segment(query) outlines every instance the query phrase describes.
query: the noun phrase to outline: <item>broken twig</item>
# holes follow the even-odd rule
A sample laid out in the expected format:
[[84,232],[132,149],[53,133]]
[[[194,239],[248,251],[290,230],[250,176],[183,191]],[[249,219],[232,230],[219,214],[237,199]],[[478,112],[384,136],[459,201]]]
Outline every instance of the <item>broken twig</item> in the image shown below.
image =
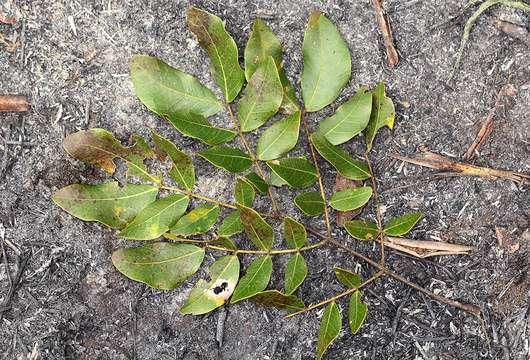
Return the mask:
[[417,240],[395,237],[385,237],[384,245],[386,246],[413,256],[419,258],[425,258],[434,256],[453,255],[466,255],[475,248],[469,246],[433,241]]
[[28,111],[29,107],[29,103],[27,97],[18,95],[0,95],[0,112],[24,112]]
[[486,119],[483,123],[474,141],[470,147],[469,147],[464,156],[464,159],[469,160],[473,158],[480,148],[485,142],[493,130],[493,118],[495,114],[502,105],[502,98],[506,96],[516,96],[516,91],[515,87],[511,84],[505,84],[497,94],[495,103],[494,107],[490,110]]
[[450,176],[474,176],[492,178],[494,179],[501,178],[509,179],[515,182],[524,183],[528,179],[530,179],[530,175],[510,171],[487,168],[464,163],[452,160],[446,157],[427,151],[415,154],[411,157],[407,157],[398,155],[390,155],[393,157],[400,160],[417,165],[445,171],[439,175]]
[[374,7],[378,26],[383,37],[385,47],[387,56],[387,60],[390,67],[393,67],[397,65],[399,61],[399,58],[396,50],[393,44],[393,38],[391,29],[388,22],[383,13],[381,2],[381,0],[374,0]]

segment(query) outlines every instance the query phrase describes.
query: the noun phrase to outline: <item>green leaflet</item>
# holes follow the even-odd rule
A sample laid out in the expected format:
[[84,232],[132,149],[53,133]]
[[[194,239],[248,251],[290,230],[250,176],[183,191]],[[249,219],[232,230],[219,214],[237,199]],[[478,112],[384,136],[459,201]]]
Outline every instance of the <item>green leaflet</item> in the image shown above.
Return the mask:
[[277,112],[281,104],[283,96],[283,91],[276,66],[272,57],[268,57],[258,68],[253,74],[238,103],[237,110],[241,131],[246,132],[251,131],[260,127],[273,115]]
[[373,240],[377,237],[378,233],[378,228],[377,224],[369,221],[357,220],[353,220],[351,221],[347,221],[344,226],[349,234],[354,238],[360,240]]
[[370,177],[369,169],[366,163],[352,159],[348,153],[338,147],[333,145],[321,134],[317,132],[312,134],[310,137],[312,143],[320,155],[333,166],[334,166],[343,177],[353,180],[363,180]]
[[207,232],[214,225],[218,218],[220,213],[219,205],[204,204],[194,208],[194,209],[179,219],[177,223],[171,228],[171,233],[178,235],[185,235],[201,234]]
[[230,129],[218,128],[214,126],[203,116],[191,113],[170,113],[161,115],[174,126],[183,135],[197,139],[208,145],[217,145],[225,143],[231,140],[236,136],[236,132]]
[[351,74],[351,56],[347,45],[336,28],[331,21],[318,11],[313,11],[310,16],[308,22],[304,35],[302,49],[304,62],[301,81],[302,93],[306,111],[311,112],[318,111],[333,102],[337,97],[349,79]]
[[295,312],[304,309],[305,307],[304,303],[300,299],[294,295],[287,295],[283,294],[277,290],[267,290],[257,294],[253,296],[250,300],[264,306],[273,307],[291,312]]
[[231,303],[236,303],[240,301],[251,297],[264,290],[269,283],[272,272],[272,259],[268,254],[267,256],[263,256],[255,258],[247,269],[246,273],[240,280],[236,288],[235,289],[231,299]]
[[169,175],[180,185],[187,190],[191,191],[193,188],[196,180],[195,175],[195,171],[192,158],[180,150],[171,142],[152,130],[152,137],[155,144],[157,153],[161,159],[164,159],[167,154],[170,157],[173,163],[172,169],[170,170]]
[[338,336],[342,327],[342,321],[340,311],[335,302],[331,302],[326,308],[321,320],[318,340],[317,347],[317,358],[318,360],[322,359],[323,355],[327,349],[333,342]]
[[195,34],[200,45],[205,49],[209,56],[211,64],[211,71],[214,78],[224,95],[227,102],[231,102],[239,93],[245,81],[245,75],[238,62],[238,50],[235,42],[225,29],[224,22],[218,17],[195,7],[190,7],[187,13],[187,23],[190,30]]
[[316,169],[305,157],[292,157],[290,158],[286,158],[279,160],[268,161],[267,164],[271,170],[288,184],[289,186],[297,188],[304,188],[312,185],[317,181]]
[[231,296],[239,279],[240,265],[238,257],[233,255],[228,255],[218,259],[209,267],[209,271],[211,279],[209,283],[202,279],[198,281],[192,290],[185,305],[179,310],[184,315],[188,314],[199,315],[207,313],[223,305],[227,299]]
[[123,228],[138,215],[139,212],[155,200],[159,188],[147,185],[126,184],[122,189],[117,182],[111,182],[97,185],[73,184],[56,191],[52,197],[54,203],[70,214],[84,221],[97,221],[112,228],[119,229]]
[[247,235],[254,245],[261,250],[270,250],[274,242],[274,233],[272,227],[263,219],[259,213],[252,209],[238,204],[240,214],[241,222]]
[[290,257],[287,264],[284,280],[285,294],[290,295],[301,285],[306,277],[308,272],[306,263],[304,258],[300,253],[296,253]]
[[284,237],[289,247],[294,248],[300,248],[304,246],[307,240],[307,231],[303,225],[292,218],[287,216],[283,220],[283,229]]
[[372,92],[372,110],[369,122],[365,132],[365,138],[367,151],[370,151],[377,132],[381,127],[387,126],[391,129],[393,128],[395,115],[395,109],[392,100],[385,95],[385,86],[383,82],[380,82]]
[[283,98],[281,107],[286,113],[290,114],[299,110],[295,93],[294,88],[286,76],[282,66],[283,58],[281,44],[276,36],[263,20],[257,18],[253,25],[252,32],[246,46],[244,55],[245,59],[245,73],[247,81],[249,80],[260,65],[270,56],[274,59],[279,75],[280,80],[283,88]]
[[330,199],[329,205],[336,210],[343,211],[348,211],[356,209],[361,207],[366,204],[372,195],[372,188],[367,186],[362,187],[351,189],[347,189],[333,194]]
[[252,207],[254,201],[255,195],[254,187],[244,178],[238,177],[236,180],[234,195],[236,202],[244,206],[248,207]]
[[267,193],[269,188],[269,184],[268,184],[259,176],[254,172],[251,172],[244,177],[253,185],[255,189],[261,193]]
[[297,195],[294,200],[296,206],[304,213],[309,216],[314,216],[321,215],[324,211],[325,205],[320,193],[321,192],[308,192]]
[[233,173],[241,172],[249,168],[252,164],[252,160],[249,155],[237,148],[222,146],[215,146],[199,152],[198,155],[202,157],[214,165]]
[[395,218],[391,219],[384,227],[383,231],[386,235],[391,236],[402,236],[408,233],[416,224],[419,221],[423,218],[423,214],[417,212],[413,212],[415,213],[411,213]]
[[244,230],[243,226],[241,222],[239,211],[235,210],[225,217],[219,228],[218,233],[219,237],[229,237],[242,232]]
[[122,230],[119,235],[125,238],[139,240],[151,240],[157,238],[169,230],[187,209],[189,202],[189,197],[179,194],[173,194],[155,201],[146,206],[127,227]]
[[351,295],[349,306],[348,317],[350,328],[353,334],[356,334],[364,323],[367,313],[368,308],[366,304],[362,303],[360,299],[363,294],[357,290]]
[[361,284],[361,279],[359,275],[348,270],[338,267],[334,267],[334,272],[339,282],[348,288],[355,288],[360,286]]
[[194,77],[170,66],[158,58],[146,55],[134,55],[130,64],[130,74],[134,89],[136,95],[148,109],[160,115],[174,113],[189,113],[189,112],[207,117],[217,113],[222,109],[222,104],[218,101],[213,92],[203,85]]
[[338,145],[348,141],[365,129],[369,121],[372,108],[372,92],[366,92],[364,88],[360,88],[355,95],[345,103],[338,107],[335,114],[321,121],[317,131],[323,135],[331,144]]
[[274,171],[270,171],[269,176],[269,184],[275,187],[281,187],[288,184],[287,183],[287,182],[277,175]]
[[144,158],[151,158],[155,156],[154,152],[148,148],[144,140],[136,136],[137,143],[130,147],[125,147],[115,138],[113,134],[104,129],[95,128],[87,130],[83,130],[69,135],[64,139],[64,147],[67,153],[74,158],[96,166],[111,174],[116,170],[113,160],[118,157],[128,165],[128,175],[133,175],[158,184],[160,180],[159,178],[150,174],[143,163]]
[[164,242],[157,242],[134,248],[124,248],[116,250],[112,255],[112,261],[117,270],[127,277],[133,280],[144,283],[154,288],[165,290],[170,290],[175,288],[196,272],[202,263],[204,256],[204,251],[202,248],[188,244],[179,244]]
[[295,147],[298,141],[300,124],[300,111],[298,111],[293,114],[275,123],[264,132],[260,137],[257,144],[256,153],[259,160],[272,160],[280,157]]
[[235,243],[231,239],[224,237],[219,237],[219,238],[213,241],[209,242],[209,245],[218,246],[219,246],[226,249],[237,250],[237,247]]

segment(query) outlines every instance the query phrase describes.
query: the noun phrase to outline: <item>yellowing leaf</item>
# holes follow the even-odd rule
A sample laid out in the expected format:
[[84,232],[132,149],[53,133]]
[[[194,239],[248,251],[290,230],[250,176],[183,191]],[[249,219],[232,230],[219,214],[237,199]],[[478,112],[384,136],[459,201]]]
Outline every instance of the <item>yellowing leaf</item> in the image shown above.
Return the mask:
[[264,132],[259,139],[257,144],[256,153],[259,160],[272,160],[280,157],[295,147],[298,141],[300,124],[300,117],[301,113],[298,111],[293,114],[275,123]]
[[311,112],[318,111],[333,102],[338,96],[350,77],[351,73],[351,58],[348,47],[337,29],[330,20],[318,11],[313,11],[309,17],[308,24],[305,31],[302,49],[304,62],[301,82],[302,94],[306,111]]
[[187,23],[189,28],[196,36],[199,43],[206,51],[210,58],[212,75],[223,93],[227,102],[233,101],[240,91],[245,81],[245,75],[238,62],[238,50],[235,42],[225,29],[223,21],[219,17],[192,6],[188,11],[187,16]]
[[175,288],[196,272],[202,263],[204,256],[204,251],[202,248],[188,244],[178,244],[163,242],[158,242],[134,248],[123,248],[116,251],[112,254],[112,261],[114,265],[119,271],[130,279],[144,283],[154,288],[165,290],[170,290]]
[[204,279],[199,280],[191,292],[185,305],[179,310],[184,315],[188,314],[199,315],[207,313],[223,305],[227,299],[231,296],[237,283],[239,278],[240,266],[239,259],[233,255],[228,255],[217,260],[209,267],[209,271],[211,280],[207,283]]
[[334,341],[338,336],[342,327],[342,321],[340,311],[335,302],[331,302],[326,308],[321,320],[318,340],[317,347],[317,359],[322,359],[323,355],[327,349]]
[[365,132],[366,147],[368,152],[370,151],[377,132],[381,127],[387,126],[391,129],[393,128],[395,115],[395,109],[392,100],[385,95],[385,86],[383,82],[380,82],[372,92],[372,110],[369,122]]
[[218,205],[204,204],[195,208],[187,214],[180,218],[176,224],[171,229],[171,234],[182,235],[186,235],[201,234],[207,232],[214,225],[218,218],[220,210]]
[[151,240],[157,238],[169,230],[182,215],[186,210],[189,203],[189,197],[179,194],[173,194],[155,201],[145,207],[126,228],[121,231],[119,235],[126,238],[138,240]]
[[272,259],[269,255],[265,256],[257,257],[249,266],[245,274],[240,280],[231,298],[231,303],[235,303],[251,297],[264,290],[269,283],[272,272]]
[[169,174],[176,182],[187,190],[191,191],[193,189],[195,182],[195,169],[191,157],[177,148],[177,146],[154,131],[152,133],[152,137],[156,147],[157,152],[159,153],[159,157],[163,157],[167,154],[171,159],[173,163],[172,169],[171,169]]
[[148,157],[154,157],[155,153],[146,147],[145,141],[141,140],[137,144],[130,147],[124,147],[111,133],[106,130],[97,128],[85,130],[74,133],[67,136],[64,141],[64,147],[68,154],[77,159],[96,166],[112,174],[116,168],[113,159],[118,158],[122,160],[127,164],[129,175],[135,175],[152,182],[157,183],[161,182],[159,178],[150,174],[143,163],[143,160]]
[[263,219],[259,213],[252,209],[241,205],[238,205],[241,221],[247,235],[254,245],[261,250],[270,250],[274,241],[274,233],[272,227]]
[[245,89],[237,107],[241,131],[246,132],[251,131],[261,126],[273,115],[277,112],[281,104],[283,96],[283,91],[276,66],[272,57],[268,57],[258,68],[251,77],[247,86]]
[[82,220],[89,221],[97,221],[106,225],[112,228],[120,229],[124,227],[138,215],[142,209],[155,200],[159,188],[151,186],[145,185],[128,184],[121,189],[117,181],[103,184],[95,185],[74,184],[61,189],[54,193],[52,199],[54,203],[70,214]]
[[152,111],[160,115],[175,113],[193,113],[207,117],[219,112],[222,108],[222,104],[218,101],[213,92],[203,85],[194,77],[170,66],[158,58],[146,55],[134,55],[130,64],[130,74],[135,93],[145,106]]

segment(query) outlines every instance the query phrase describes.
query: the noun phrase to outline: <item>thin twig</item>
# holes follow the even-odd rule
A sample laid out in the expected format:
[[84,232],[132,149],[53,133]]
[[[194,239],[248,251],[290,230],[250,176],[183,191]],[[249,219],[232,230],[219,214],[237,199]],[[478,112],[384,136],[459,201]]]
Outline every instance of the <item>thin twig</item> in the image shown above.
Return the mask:
[[[250,156],[255,166],[255,167],[262,179],[265,179],[265,174],[255,154],[242,131],[238,120],[234,114],[230,104],[225,103],[226,108],[233,123],[237,130],[240,139]],[[274,213],[278,212],[278,207],[271,185],[268,188],[268,194],[270,198],[273,212]]]
[[381,0],[374,0],[374,6],[376,18],[378,25],[380,31],[383,37],[387,58],[388,64],[391,68],[397,65],[399,61],[398,55],[393,43],[393,38],[391,29],[385,16],[382,9]]
[[318,181],[319,185],[320,194],[324,203],[324,215],[327,232],[327,236],[330,237],[331,235],[331,226],[329,214],[328,205],[325,192],[321,175],[315,150],[313,145],[311,141],[310,133],[305,111],[305,109],[301,115],[305,132],[308,140],[308,146],[310,150],[312,156],[312,160],[315,167]]
[[359,286],[351,288],[347,290],[333,296],[316,304],[311,305],[299,311],[289,314],[283,318],[290,318],[303,313],[310,311],[314,309],[335,301],[356,291],[360,289],[374,281],[383,275],[384,275],[385,271],[379,271],[374,275],[367,280],[360,284]]
[[[381,241],[381,237],[383,233],[382,216],[381,214],[379,196],[377,187],[376,180],[373,170],[372,164],[370,160],[367,151],[365,154],[365,158],[369,169],[371,182],[372,184],[372,188],[374,196],[374,200],[376,205],[376,217],[378,229],[378,234],[377,238]],[[385,257],[384,242],[380,241],[380,247],[381,255],[380,263],[383,267],[385,263]]]
[[28,111],[29,107],[29,103],[27,97],[19,95],[0,95],[0,112],[24,112]]

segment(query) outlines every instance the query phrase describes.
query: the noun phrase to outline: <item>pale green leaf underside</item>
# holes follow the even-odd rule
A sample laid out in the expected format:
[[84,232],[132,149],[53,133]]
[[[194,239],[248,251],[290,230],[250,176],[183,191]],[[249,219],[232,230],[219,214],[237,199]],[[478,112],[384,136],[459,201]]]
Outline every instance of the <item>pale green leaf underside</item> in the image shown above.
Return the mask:
[[346,222],[344,226],[349,234],[354,238],[360,240],[373,240],[377,237],[378,233],[378,227],[376,223],[368,221],[358,220],[354,220]]
[[184,213],[188,207],[189,201],[189,197],[179,194],[173,194],[155,201],[145,207],[126,228],[121,231],[119,235],[128,239],[143,240],[149,240],[156,239],[169,230]]
[[199,280],[191,292],[185,305],[179,310],[183,315],[188,314],[199,315],[207,313],[223,305],[227,299],[231,296],[239,279],[240,265],[238,257],[233,255],[228,255],[218,259],[209,267],[210,279],[209,283],[203,279]]
[[313,11],[309,17],[308,24],[305,31],[302,49],[304,61],[301,82],[302,94],[306,111],[311,112],[318,111],[333,102],[338,96],[350,77],[351,73],[351,56],[347,45],[338,30],[331,21],[318,11]]
[[269,283],[272,272],[272,261],[271,256],[265,256],[257,257],[249,266],[245,274],[240,280],[231,298],[231,303],[235,303],[245,299],[247,299],[257,294],[265,289]]
[[337,108],[335,114],[321,121],[317,131],[323,135],[331,144],[338,145],[346,142],[363,131],[366,127],[370,118],[372,106],[372,92],[365,92],[365,88],[361,88],[352,98]]
[[301,113],[298,111],[293,114],[275,123],[271,126],[262,134],[257,143],[256,152],[258,159],[266,161],[276,159],[282,156],[295,147],[298,141],[300,125],[300,117]]
[[235,210],[225,217],[219,228],[218,233],[219,237],[229,237],[239,233],[243,232],[244,228],[241,222],[239,211]]
[[158,242],[134,248],[123,248],[116,251],[112,254],[112,261],[114,265],[119,271],[130,279],[144,283],[154,288],[165,290],[170,290],[175,288],[196,272],[202,263],[204,256],[204,251],[202,248],[188,244],[179,244],[163,242]]
[[219,112],[222,108],[222,104],[218,101],[213,92],[203,85],[194,77],[170,66],[158,58],[146,55],[134,55],[130,64],[130,74],[136,96],[142,101],[146,107],[157,114],[184,113],[189,112],[207,117]]
[[123,228],[137,216],[140,211],[155,200],[159,188],[147,185],[128,184],[122,188],[119,186],[118,182],[111,182],[97,185],[73,184],[54,192],[52,199],[54,203],[70,214],[84,221],[97,221],[112,228],[120,229]]
[[230,35],[225,29],[224,23],[219,17],[192,6],[188,11],[187,16],[187,23],[190,30],[195,34],[200,45],[205,49],[209,56],[211,64],[211,71],[214,78],[224,95],[227,102],[231,102],[239,93],[245,81],[245,75],[238,62],[238,49],[236,43]]
[[238,114],[237,114],[240,124],[241,131],[246,132],[254,130],[261,126],[273,115],[277,112],[281,104],[283,96],[282,84],[281,84],[276,66],[272,57],[268,57],[258,68],[249,81],[237,106]]
[[317,359],[322,359],[323,355],[327,349],[333,342],[338,336],[342,327],[342,321],[340,311],[337,305],[333,302],[326,307],[323,315],[321,320],[318,340],[317,345]]
[[283,220],[283,229],[284,237],[287,243],[290,248],[300,248],[304,246],[307,240],[307,232],[304,226],[300,223],[290,217],[286,216]]
[[360,188],[348,189],[344,190],[333,194],[330,199],[329,205],[336,210],[341,211],[348,211],[356,209],[361,207],[366,204],[372,195],[372,187],[358,187]]

